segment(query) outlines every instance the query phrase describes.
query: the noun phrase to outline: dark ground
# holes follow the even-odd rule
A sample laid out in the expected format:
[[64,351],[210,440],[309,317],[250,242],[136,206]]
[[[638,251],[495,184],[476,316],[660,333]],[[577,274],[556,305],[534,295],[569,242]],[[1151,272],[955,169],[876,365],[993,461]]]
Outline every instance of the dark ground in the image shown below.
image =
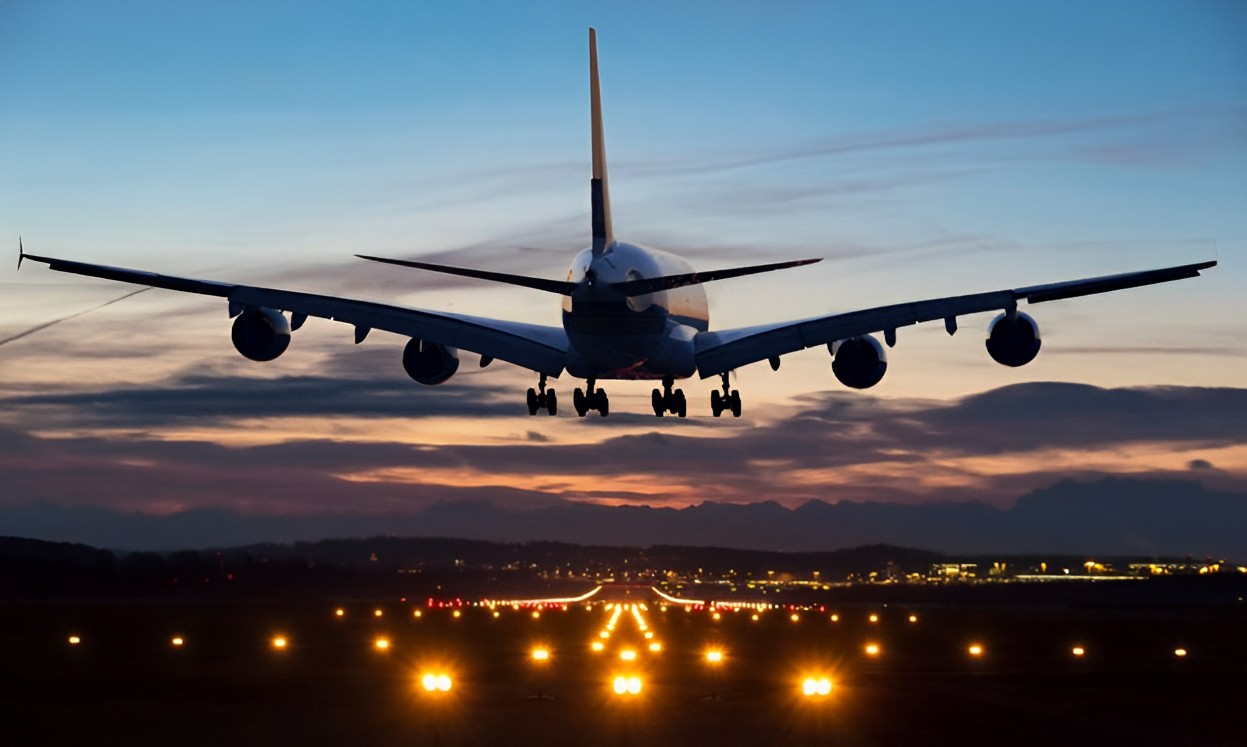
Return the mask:
[[[646,617],[664,651],[651,655],[627,614],[603,654],[588,649],[610,614],[600,605],[532,615],[527,611],[466,609],[457,620],[445,609],[424,610],[396,601],[0,602],[0,742],[11,745],[47,744],[208,745],[243,744],[605,744],[1244,744],[1247,736],[1247,606],[1236,598],[1219,606],[1181,606],[941,605],[926,597],[921,604],[827,603],[826,612],[807,611],[794,624],[786,611],[769,611],[755,623],[748,612],[723,612],[723,620],[673,607],[663,613],[651,599]],[[610,690],[610,677],[625,670],[616,652],[627,643],[639,648],[643,693],[626,702]],[[448,668],[456,679],[451,693],[431,698],[418,687],[418,676],[430,664]],[[836,683],[832,696],[816,702],[799,694],[802,675],[828,671]],[[723,645],[728,658],[717,672],[703,662],[702,653],[711,642]],[[553,659],[540,668],[528,659],[529,648],[538,641],[550,645]],[[377,634],[389,635],[394,647],[385,654],[371,648]],[[287,651],[269,647],[275,632],[290,637]],[[973,640],[987,648],[978,661],[965,653]],[[878,659],[862,653],[867,640],[884,647]],[[1075,643],[1088,649],[1082,660],[1069,654]],[[179,650],[168,644],[175,633],[187,641]],[[1185,660],[1173,656],[1178,645],[1190,650]],[[82,636],[79,647],[67,645],[70,634]]]

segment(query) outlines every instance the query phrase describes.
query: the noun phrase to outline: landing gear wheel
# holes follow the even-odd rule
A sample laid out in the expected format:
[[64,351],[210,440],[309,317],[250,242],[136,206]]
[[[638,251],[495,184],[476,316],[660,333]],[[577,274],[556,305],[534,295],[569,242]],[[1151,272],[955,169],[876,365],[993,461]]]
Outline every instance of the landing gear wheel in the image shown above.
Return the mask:
[[555,416],[557,412],[557,393],[553,389],[547,390],[545,406],[548,415]]
[[574,391],[573,398],[574,409],[579,417],[585,417],[589,409],[588,403],[582,389],[577,387]]
[[725,405],[719,391],[714,389],[711,393],[711,408],[713,416],[717,418],[720,417],[725,408]]
[[527,406],[530,416],[535,416],[539,408],[539,398],[535,388],[529,388],[527,391]]
[[601,418],[607,417],[609,413],[609,400],[607,394],[604,390],[598,390],[597,395],[596,408]]
[[729,406],[734,417],[738,418],[741,416],[742,408],[741,398],[738,390],[732,390],[730,397],[730,401]]
[[673,409],[676,415],[681,418],[685,418],[687,414],[687,401],[685,395],[682,390],[676,390],[674,393],[674,405]]
[[659,389],[656,388],[652,390],[652,409],[656,417],[664,417],[665,405],[663,394]]

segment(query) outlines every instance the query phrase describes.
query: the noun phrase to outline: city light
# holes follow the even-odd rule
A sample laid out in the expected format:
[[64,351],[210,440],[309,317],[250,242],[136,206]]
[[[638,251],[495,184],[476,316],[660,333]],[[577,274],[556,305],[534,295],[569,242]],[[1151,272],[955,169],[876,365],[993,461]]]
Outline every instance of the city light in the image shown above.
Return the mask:
[[374,616],[378,618],[382,617],[384,613],[382,609],[378,608],[374,609]]
[[373,643],[374,649],[381,652],[388,651],[391,645],[390,640],[384,636],[375,638]]
[[724,659],[724,655],[722,651],[718,649],[711,649],[705,652],[705,658],[708,664],[718,664],[722,663]]
[[832,614],[830,617],[830,621],[834,623],[838,623],[841,617],[837,614]]
[[543,647],[537,647],[531,650],[531,656],[532,660],[540,662],[548,661],[550,658],[550,653],[548,649]]
[[812,697],[817,696],[821,697],[829,695],[832,689],[832,684],[829,678],[825,677],[807,677],[802,684],[802,693],[807,697]]
[[172,637],[170,642],[173,647],[178,648],[183,646],[185,642],[183,637],[179,636]]
[[790,620],[794,623],[799,622],[800,618],[800,616],[796,613],[792,613],[790,617]]
[[1184,648],[1178,647],[1180,648],[1175,648],[1173,652],[1175,657],[1184,658],[1188,655],[1188,651]]
[[341,618],[345,616],[345,610],[339,607],[335,609],[334,613],[336,617]]
[[272,648],[279,650],[287,649],[288,641],[284,636],[279,635],[272,638],[271,643]]
[[614,692],[619,695],[635,695],[639,694],[642,688],[642,683],[639,677],[633,676],[618,676],[614,678],[612,685]]
[[76,646],[80,645],[81,641],[80,637],[76,635],[70,635],[67,640],[68,644],[72,646]]
[[452,617],[455,619],[459,619],[461,616],[461,611],[456,609],[452,613]]
[[531,613],[531,617],[534,619],[540,619],[541,615],[540,611],[536,610],[535,610]]
[[418,609],[414,609],[416,610],[413,610],[413,618],[417,619],[422,618],[422,611]]
[[867,644],[864,648],[866,655],[873,657],[880,655],[881,650],[880,646],[876,643],[871,642]]
[[908,617],[908,621],[911,623],[916,623],[918,620],[918,616],[915,614],[910,614]]
[[869,622],[873,624],[879,622],[879,616],[873,613],[868,617]]
[[1071,650],[1072,655],[1076,657],[1082,657],[1086,654],[1084,647],[1079,645],[1075,645]]
[[983,655],[984,649],[982,645],[976,643],[970,645],[967,650],[970,655],[974,657],[979,657]]

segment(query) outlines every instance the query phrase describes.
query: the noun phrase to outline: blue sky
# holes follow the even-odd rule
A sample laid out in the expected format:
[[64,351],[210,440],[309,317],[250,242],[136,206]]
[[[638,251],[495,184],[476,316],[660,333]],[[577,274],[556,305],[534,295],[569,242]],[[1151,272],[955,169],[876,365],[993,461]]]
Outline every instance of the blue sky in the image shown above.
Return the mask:
[[[559,278],[588,235],[587,26],[597,26],[616,231],[620,236],[687,255],[699,269],[822,255],[820,266],[709,286],[714,326],[730,327],[902,301],[1218,258],[1222,265],[1199,280],[1035,308],[1046,344],[1038,361],[1018,371],[995,366],[981,348],[986,318],[967,319],[951,341],[937,324],[903,331],[887,379],[867,395],[872,406],[954,401],[1001,386],[1056,380],[1100,387],[1240,387],[1247,373],[1247,7],[1240,2],[438,3],[2,2],[0,13],[0,243],[23,237],[30,252],[218,279],[340,294],[557,325],[557,305],[543,294],[363,267],[354,252],[407,256]],[[822,350],[789,355],[778,375],[759,365],[738,373],[749,416],[742,423],[529,422],[518,404],[531,376],[501,364],[482,372],[469,360],[451,390],[399,390],[452,403],[393,418],[309,415],[293,402],[288,413],[152,420],[86,418],[83,402],[143,388],[221,393],[313,375],[393,385],[402,340],[377,334],[358,350],[334,324],[311,322],[280,361],[257,367],[233,353],[221,304],[156,290],[3,346],[0,388],[10,403],[0,424],[70,453],[90,438],[135,439],[129,463],[149,463],[148,440],[245,447],[370,440],[413,448],[528,440],[535,428],[552,443],[598,444],[651,432],[725,440],[843,396]],[[11,265],[0,268],[0,339],[114,298],[125,288]],[[820,485],[864,495],[897,465],[865,466],[801,477],[801,498]],[[1113,442],[1082,462],[1056,459],[1073,471],[1136,471],[1152,451],[1117,453]],[[967,483],[1002,469],[1028,487],[1025,449],[995,466],[968,460],[957,466]],[[514,481],[475,462],[438,478],[463,486]],[[613,411],[645,413],[649,387],[619,383],[612,393]],[[397,462],[342,478],[422,485]],[[578,477],[532,475],[525,485],[576,498]],[[661,498],[634,475],[616,475],[611,491]],[[1247,455],[1227,442],[1211,461],[1247,470]],[[499,405],[484,434],[471,394]],[[685,386],[701,418],[712,381]],[[50,391],[69,399],[34,403],[21,398]]]

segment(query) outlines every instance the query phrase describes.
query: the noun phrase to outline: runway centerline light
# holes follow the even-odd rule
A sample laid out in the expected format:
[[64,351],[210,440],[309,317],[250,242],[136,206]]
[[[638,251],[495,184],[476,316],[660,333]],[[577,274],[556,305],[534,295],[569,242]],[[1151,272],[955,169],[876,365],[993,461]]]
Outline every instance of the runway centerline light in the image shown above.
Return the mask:
[[425,673],[421,679],[421,684],[424,690],[428,692],[449,692],[452,687],[452,681],[449,675],[445,674],[431,673]]
[[616,676],[612,683],[612,687],[615,693],[619,695],[636,695],[640,693],[642,688],[642,683],[639,677],[635,676]]

